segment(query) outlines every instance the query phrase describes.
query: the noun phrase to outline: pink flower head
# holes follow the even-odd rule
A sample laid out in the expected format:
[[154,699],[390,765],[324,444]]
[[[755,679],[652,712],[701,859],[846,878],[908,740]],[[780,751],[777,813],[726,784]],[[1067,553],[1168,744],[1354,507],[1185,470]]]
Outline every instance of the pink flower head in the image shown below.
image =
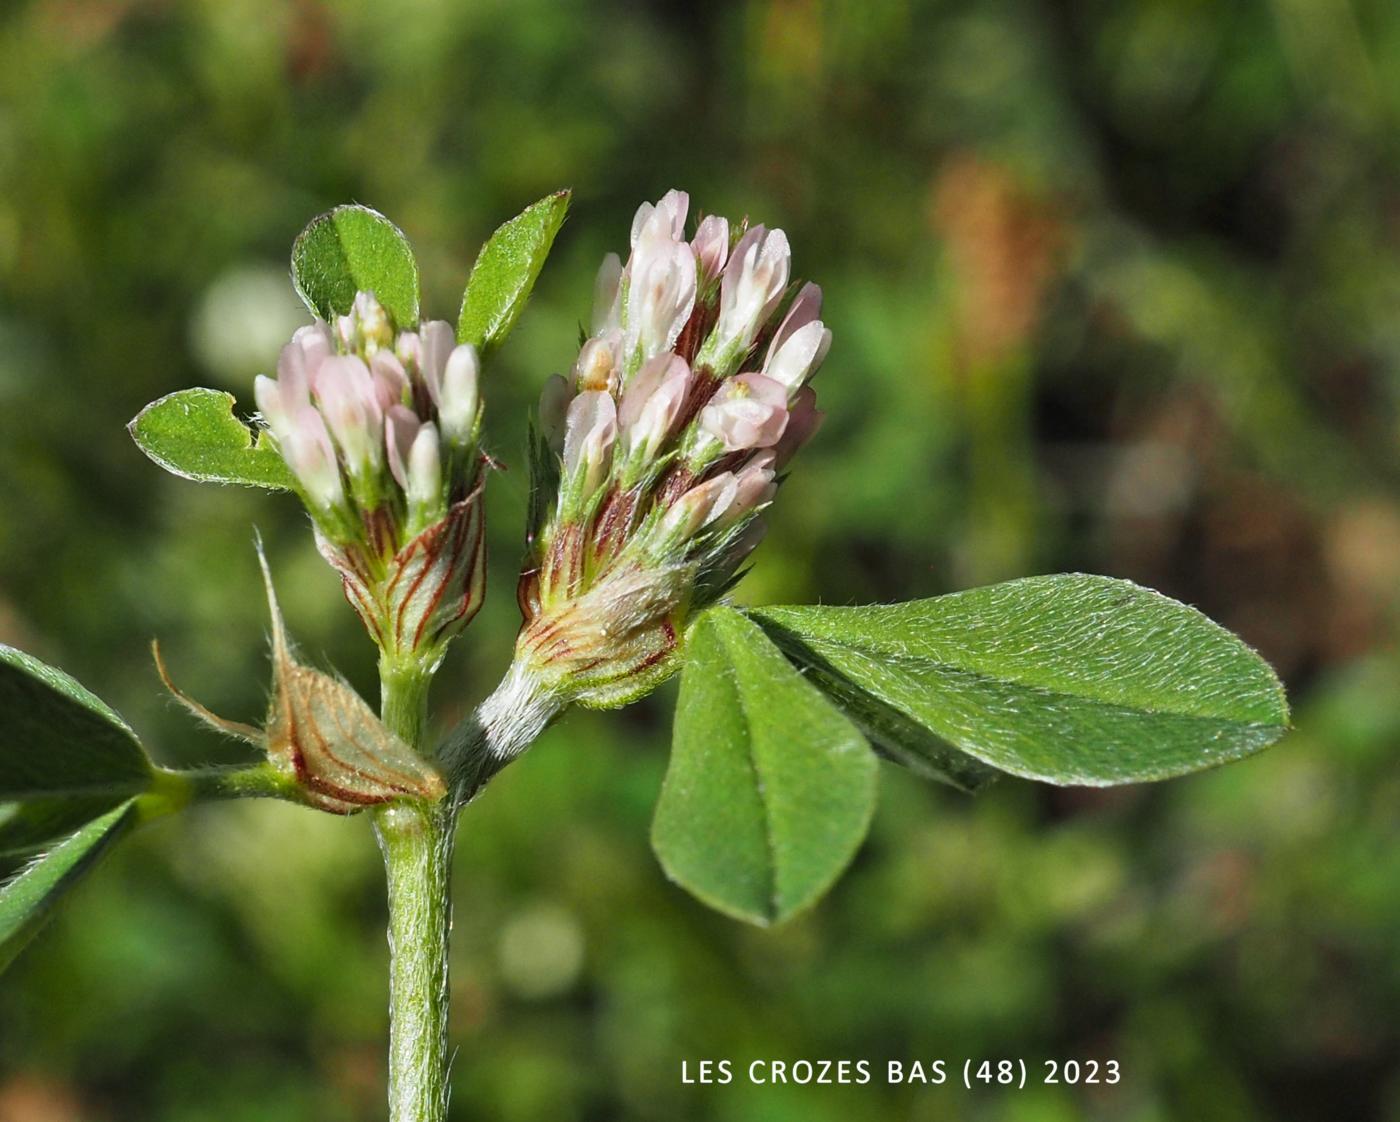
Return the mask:
[[759,373],[747,373],[728,380],[700,413],[700,426],[702,430],[721,442],[727,452],[773,446],[781,438],[788,422],[787,391],[783,385]]

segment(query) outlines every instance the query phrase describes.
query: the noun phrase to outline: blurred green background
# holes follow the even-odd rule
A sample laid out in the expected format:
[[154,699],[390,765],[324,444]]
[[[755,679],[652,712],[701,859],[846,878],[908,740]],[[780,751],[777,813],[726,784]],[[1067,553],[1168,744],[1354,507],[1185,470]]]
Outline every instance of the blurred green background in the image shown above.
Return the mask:
[[[646,842],[664,764],[672,690],[622,714],[569,716],[482,797],[460,832],[454,978],[454,1119],[977,1120],[1400,1120],[1400,463],[1400,7],[1390,0],[758,0],[726,5],[346,0],[59,0],[4,5],[0,51],[0,637],[68,670],[122,711],[170,763],[235,759],[164,699],[145,648],[159,634],[178,680],[218,712],[255,720],[266,689],[265,616],[250,540],[262,528],[295,635],[373,697],[372,654],[292,499],[177,481],[141,457],[121,426],[155,396],[195,383],[229,388],[251,410],[251,381],[302,317],[285,274],[290,241],[312,213],[352,199],[384,209],[418,246],[430,314],[452,318],[475,249],[493,226],[552,188],[573,186],[575,209],[523,322],[487,378],[489,448],[511,467],[490,481],[493,574],[487,606],[440,678],[434,697],[446,723],[484,696],[507,661],[525,495],[523,412],[547,374],[568,367],[600,254],[624,247],[633,207],[681,185],[699,208],[785,227],[798,272],[823,284],[836,343],[817,385],[830,420],[786,487],[743,602],[912,598],[1028,573],[1079,569],[1134,578],[1195,604],[1257,645],[1290,684],[1298,731],[1272,752],[1229,769],[1152,788],[1061,792],[1006,780],[974,801],[887,767],[872,838],[835,892],[806,918],[767,934],[720,919],[665,882]],[[370,1120],[382,1117],[386,991],[381,868],[368,825],[274,805],[213,806],[157,825],[121,848],[0,983],[0,1121],[11,1122]],[[1118,1059],[1123,1082],[1100,1088],[698,1087],[681,1083],[681,1060],[718,1059]]]

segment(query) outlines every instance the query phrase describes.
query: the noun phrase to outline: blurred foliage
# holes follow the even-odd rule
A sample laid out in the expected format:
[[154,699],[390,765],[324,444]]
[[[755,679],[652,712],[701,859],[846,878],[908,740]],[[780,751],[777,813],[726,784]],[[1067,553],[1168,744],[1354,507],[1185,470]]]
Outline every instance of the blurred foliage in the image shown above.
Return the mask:
[[[295,633],[372,697],[372,654],[289,498],[193,484],[161,474],[133,446],[121,426],[151,398],[192,383],[249,393],[301,315],[285,273],[291,239],[312,214],[348,199],[375,205],[400,223],[420,250],[427,311],[450,319],[478,244],[494,225],[559,185],[575,187],[574,217],[486,387],[491,450],[511,468],[490,480],[493,591],[435,690],[445,722],[485,694],[504,665],[516,620],[510,589],[524,509],[523,412],[547,374],[568,364],[600,254],[623,245],[634,205],[678,184],[704,208],[786,227],[800,273],[824,285],[837,344],[818,383],[829,424],[797,465],[742,601],[899,600],[1025,573],[1080,569],[1134,578],[1197,605],[1256,644],[1290,682],[1299,731],[1263,758],[1157,788],[1057,792],[1005,781],[973,800],[883,768],[881,811],[853,872],[813,914],[769,934],[724,921],[665,883],[645,840],[664,762],[671,692],[622,715],[572,715],[492,786],[462,827],[454,966],[456,1119],[951,1119],[993,1122],[1400,1119],[1400,650],[1400,187],[1400,9],[1389,0],[757,0],[730,4],[261,0],[15,0],[0,22],[0,638],[64,667],[128,715],[169,763],[234,758],[164,701],[144,648],[158,634],[182,682],[217,711],[255,719],[268,676],[251,525],[262,528]],[[203,808],[127,842],[0,987],[0,1118],[7,1122],[359,1120],[382,1117],[385,998],[382,879],[368,827],[274,804]],[[965,1058],[1119,1058],[1125,1079],[1112,1089],[683,1086],[683,1058]]]

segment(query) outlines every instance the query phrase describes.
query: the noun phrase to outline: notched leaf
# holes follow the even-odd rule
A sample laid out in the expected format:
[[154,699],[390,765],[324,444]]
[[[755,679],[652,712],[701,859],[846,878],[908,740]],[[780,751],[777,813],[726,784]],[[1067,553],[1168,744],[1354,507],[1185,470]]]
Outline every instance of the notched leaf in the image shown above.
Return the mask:
[[350,686],[335,677],[299,663],[293,657],[265,559],[259,547],[259,557],[267,592],[272,623],[273,689],[268,719],[263,729],[221,718],[174,686],[154,648],[158,669],[167,689],[197,717],[222,732],[261,746],[274,766],[300,787],[308,804],[331,813],[344,814],[404,796],[437,801],[446,794],[446,786],[438,770],[392,733]]
[[276,490],[293,490],[295,481],[280,454],[267,442],[265,434],[257,435],[234,414],[235,397],[225,392],[206,388],[192,388],[166,395],[144,408],[127,426],[136,444],[152,461],[173,474],[196,481],[238,484]]

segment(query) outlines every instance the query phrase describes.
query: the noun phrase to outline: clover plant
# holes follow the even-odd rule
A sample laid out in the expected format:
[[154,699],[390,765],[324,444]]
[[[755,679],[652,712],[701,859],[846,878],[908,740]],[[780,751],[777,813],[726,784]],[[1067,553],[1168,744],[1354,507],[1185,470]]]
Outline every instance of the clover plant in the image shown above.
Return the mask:
[[313,220],[292,247],[292,279],[312,318],[282,350],[274,373],[251,386],[256,413],[245,422],[230,394],[196,387],[154,401],[129,426],[136,443],[154,462],[184,478],[291,492],[308,511],[315,542],[379,653],[381,692],[377,713],[341,679],[300,659],[284,627],[264,560],[272,637],[270,707],[261,728],[223,719],[180,691],[156,651],[158,674],[194,717],[263,749],[259,765],[176,770],[160,766],[120,716],[72,678],[18,650],[0,647],[0,852],[31,858],[0,892],[0,967],[9,963],[67,889],[138,825],[201,800],[270,796],[325,813],[370,817],[387,869],[391,975],[390,1116],[397,1122],[440,1122],[448,1102],[447,967],[454,824],[485,784],[572,706],[620,708],[680,673],[672,755],[655,814],[652,843],[669,878],[714,908],[757,925],[779,923],[815,903],[853,858],[872,819],[879,757],[969,792],[1004,773],[1045,783],[1095,786],[1160,780],[1243,758],[1278,740],[1289,724],[1285,695],[1270,668],[1240,640],[1191,608],[1123,580],[1080,574],[1035,577],[903,604],[736,608],[728,597],[765,530],[765,513],[822,420],[811,381],[831,345],[817,285],[794,282],[784,232],[707,215],[687,239],[688,196],[674,190],[636,212],[627,260],[609,254],[599,271],[588,330],[569,373],[545,380],[526,451],[532,484],[517,591],[522,621],[509,671],[468,720],[439,739],[430,734],[427,690],[447,651],[481,607],[485,582],[482,492],[492,472],[480,448],[492,357],[519,317],[570,204],[568,191],[547,196],[498,229],[476,257],[455,324],[424,318],[415,255],[397,226],[365,206],[343,206]]

